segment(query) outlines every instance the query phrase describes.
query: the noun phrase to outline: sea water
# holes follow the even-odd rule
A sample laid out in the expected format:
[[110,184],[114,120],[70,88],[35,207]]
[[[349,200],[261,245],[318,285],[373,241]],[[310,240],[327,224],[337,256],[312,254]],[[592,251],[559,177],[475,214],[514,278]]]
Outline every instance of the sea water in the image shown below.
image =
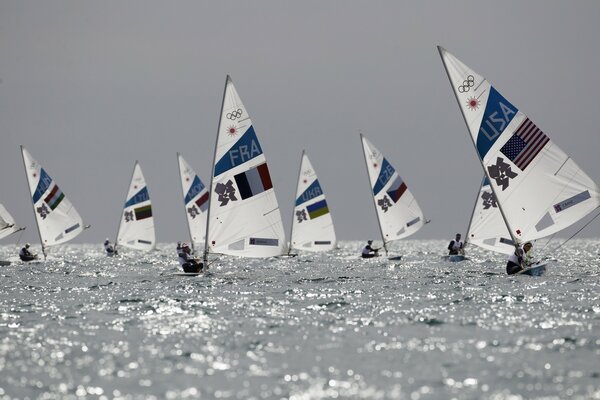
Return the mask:
[[[363,242],[342,242],[338,250],[322,254],[302,253],[295,258],[248,259],[221,257],[212,264],[208,275],[195,277],[174,276],[179,270],[173,244],[160,245],[158,250],[147,254],[122,249],[122,255],[111,258],[104,256],[101,245],[68,245],[52,251],[48,261],[32,264],[17,262],[0,269],[0,399],[193,399],[313,399],[336,398],[367,399],[600,399],[600,240],[574,240],[557,251],[551,250],[561,241],[557,240],[540,253],[541,244],[536,244],[538,254],[556,258],[543,277],[505,276],[505,256],[472,248],[468,253],[472,260],[456,263],[440,261],[447,241],[402,241],[392,248],[393,255],[404,254],[402,261],[362,260],[357,257]],[[0,260],[15,260],[16,246],[0,246]]]

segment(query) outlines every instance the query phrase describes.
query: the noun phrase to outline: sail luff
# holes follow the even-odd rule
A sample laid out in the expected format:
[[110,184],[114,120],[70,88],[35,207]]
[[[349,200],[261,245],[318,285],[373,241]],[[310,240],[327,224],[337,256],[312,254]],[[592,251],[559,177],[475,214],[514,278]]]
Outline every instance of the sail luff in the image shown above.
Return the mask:
[[[452,79],[443,53],[447,51],[443,47],[437,46],[439,53],[441,58],[451,86],[452,92],[454,94],[462,116],[468,130],[469,126],[466,115],[465,115],[463,110],[460,106],[460,101],[452,85]],[[517,250],[519,249],[519,243],[513,232],[505,214],[500,201],[498,201],[498,206],[501,213],[503,219],[507,227],[513,241],[514,245]],[[489,173],[485,167],[482,159],[477,150],[477,146],[472,135],[469,135],[472,143],[478,155],[479,160],[485,175],[491,182],[491,178],[492,179],[489,175]],[[491,189],[494,196],[498,199],[498,195],[497,197],[494,186],[490,184]]]
[[[288,250],[288,255],[290,254],[293,246],[292,243],[295,215],[295,206],[292,207],[291,218],[290,234],[289,238],[290,238]],[[300,160],[297,177],[297,182],[295,194],[293,200],[295,204],[296,197],[300,183],[300,178],[302,170],[302,165],[305,153],[305,150],[303,149]]]
[[[44,259],[46,259],[46,254],[42,236],[40,228],[39,223],[35,214],[36,213],[35,208],[35,204],[31,200],[33,215],[34,213],[34,219],[35,221],[38,234],[42,248],[42,252],[44,256]],[[30,179],[29,174],[27,171],[27,167],[25,159],[24,146],[20,145],[23,163],[26,176],[29,185],[31,188],[31,183]],[[28,195],[31,199],[31,195],[29,190]]]
[[217,130],[213,155],[213,160],[211,166],[211,174],[209,188],[209,202],[207,214],[206,230],[205,239],[205,246],[203,255],[203,259],[205,266],[208,260],[209,242],[209,229],[211,217],[211,209],[214,201],[213,198],[213,186],[214,180],[216,159],[218,142],[219,136],[219,132],[222,122],[223,111],[225,102],[225,99],[227,91],[227,87],[231,79],[229,75],[226,75],[226,81],[224,87],[221,107],[219,115],[219,120]]
[[372,199],[375,211],[377,218],[379,229],[385,251],[387,257],[388,251],[385,238],[383,231],[382,225],[379,214],[377,210],[377,206],[371,183],[371,179],[369,169],[364,141],[364,137],[362,133],[360,133],[360,138],[361,144],[363,151],[363,157],[365,162],[365,166],[367,174],[369,187],[369,192]]

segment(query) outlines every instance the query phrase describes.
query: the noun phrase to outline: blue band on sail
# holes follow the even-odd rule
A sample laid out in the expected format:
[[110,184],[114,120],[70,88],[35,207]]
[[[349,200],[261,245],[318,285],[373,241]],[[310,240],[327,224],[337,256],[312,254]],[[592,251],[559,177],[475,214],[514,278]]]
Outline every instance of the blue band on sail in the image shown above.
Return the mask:
[[133,205],[140,203],[144,201],[150,200],[148,191],[146,186],[143,188],[126,202],[124,207],[126,208]]
[[490,182],[486,174],[483,178],[482,185],[481,185],[482,187],[489,186],[490,184]]
[[262,154],[262,149],[254,131],[253,126],[250,126],[246,132],[242,136],[222,157],[215,165],[214,170],[214,177],[218,176],[227,171],[252,159]]
[[306,202],[323,194],[323,192],[317,179],[297,198],[295,206],[298,206]]
[[188,204],[195,197],[202,192],[202,191],[205,187],[196,174],[193,181],[191,186],[186,195],[184,200],[184,204]]
[[251,238],[253,237],[249,238],[249,245],[268,246],[278,246],[278,239],[264,238]]
[[483,117],[477,137],[476,145],[481,161],[495,142],[501,135],[517,113],[519,111],[499,93],[495,88],[491,86],[489,95]]
[[586,200],[591,198],[590,192],[586,190],[585,192],[580,193],[553,206],[555,211],[557,213],[565,210],[569,208]]
[[52,182],[52,178],[47,174],[43,168],[41,168],[39,181],[35,191],[33,195],[33,203],[35,204],[42,196],[47,190],[50,186]]
[[388,161],[384,157],[379,175],[373,188],[374,195],[377,195],[389,181],[395,172],[395,170]]

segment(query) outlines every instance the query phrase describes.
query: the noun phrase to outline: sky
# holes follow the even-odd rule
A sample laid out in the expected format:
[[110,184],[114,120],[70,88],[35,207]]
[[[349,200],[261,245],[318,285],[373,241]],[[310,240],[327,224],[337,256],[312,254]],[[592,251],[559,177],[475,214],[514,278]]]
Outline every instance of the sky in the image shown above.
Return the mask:
[[[440,44],[491,82],[510,102],[525,113],[595,181],[600,182],[598,106],[597,94],[600,90],[600,1],[316,1],[36,1],[0,0],[0,199],[20,225],[29,226],[20,241],[39,242],[19,146],[24,145],[57,182],[91,228],[80,235],[75,241],[93,243],[115,237],[135,159],[141,163],[152,201],[158,242],[188,240],[176,155],[180,151],[208,185],[225,78],[229,73],[249,113],[268,161],[285,228],[289,232],[300,154],[305,148],[325,191],[339,240],[378,238],[379,233],[359,138],[360,131],[383,152],[408,185],[430,222],[412,238],[450,238],[466,229],[483,172],[435,46]],[[582,232],[581,237],[600,237],[600,218]],[[566,238],[582,224],[561,233]]]

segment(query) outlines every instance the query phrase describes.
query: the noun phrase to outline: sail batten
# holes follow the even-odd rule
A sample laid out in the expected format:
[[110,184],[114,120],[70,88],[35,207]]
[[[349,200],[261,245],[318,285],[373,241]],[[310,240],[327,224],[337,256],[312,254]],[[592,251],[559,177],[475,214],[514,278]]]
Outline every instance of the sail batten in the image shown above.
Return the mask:
[[293,210],[292,221],[292,229],[290,237],[290,248],[300,250],[316,252],[330,250],[336,247],[336,237],[333,222],[324,192],[321,186],[316,173],[307,155],[303,151],[301,159],[296,193],[295,206]]
[[134,167],[122,213],[116,240],[115,239],[116,247],[121,246],[144,251],[149,251],[155,248],[156,244],[153,212],[149,193],[141,167],[136,160]]
[[456,98],[485,173],[490,181],[490,188],[498,201],[499,209],[512,240],[516,244],[549,236],[575,223],[600,206],[600,187],[529,118],[506,98],[484,78],[441,47],[440,53]]
[[286,245],[284,231],[278,204],[274,191],[268,164],[248,113],[228,75],[226,82],[218,131],[211,177],[209,207],[207,225],[206,252],[249,257],[268,257],[282,254]]

